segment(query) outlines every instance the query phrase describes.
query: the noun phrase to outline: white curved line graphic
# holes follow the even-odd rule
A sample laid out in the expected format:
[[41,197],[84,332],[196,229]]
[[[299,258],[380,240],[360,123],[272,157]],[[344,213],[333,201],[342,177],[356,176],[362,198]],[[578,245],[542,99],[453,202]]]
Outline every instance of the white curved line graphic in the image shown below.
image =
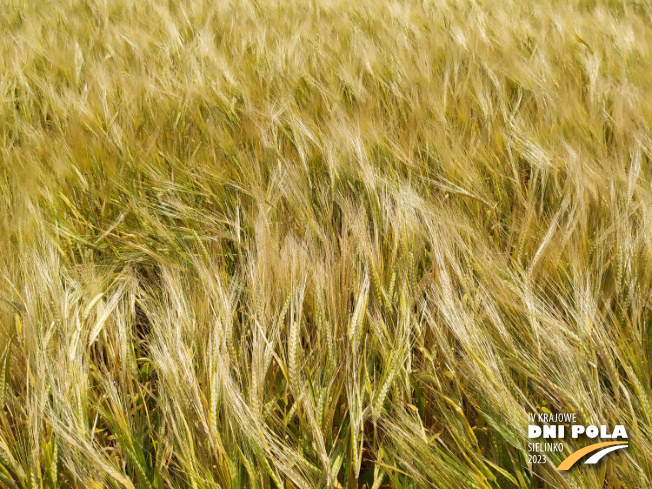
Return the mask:
[[585,464],[595,464],[610,452],[627,447],[629,445],[617,445],[615,446],[608,447],[599,451],[593,455],[587,460],[586,460]]

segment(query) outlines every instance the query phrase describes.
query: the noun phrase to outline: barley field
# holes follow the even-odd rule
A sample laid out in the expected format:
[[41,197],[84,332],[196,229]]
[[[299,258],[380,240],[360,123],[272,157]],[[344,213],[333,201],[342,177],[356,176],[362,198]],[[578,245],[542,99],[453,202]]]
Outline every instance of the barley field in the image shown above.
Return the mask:
[[[0,0],[0,488],[181,489],[652,488],[652,5],[649,1],[242,0]],[[579,423],[627,427],[629,446],[598,464],[557,471],[558,463],[586,442],[568,439],[563,452],[548,451],[546,463],[532,464],[527,444],[528,413],[575,413]]]

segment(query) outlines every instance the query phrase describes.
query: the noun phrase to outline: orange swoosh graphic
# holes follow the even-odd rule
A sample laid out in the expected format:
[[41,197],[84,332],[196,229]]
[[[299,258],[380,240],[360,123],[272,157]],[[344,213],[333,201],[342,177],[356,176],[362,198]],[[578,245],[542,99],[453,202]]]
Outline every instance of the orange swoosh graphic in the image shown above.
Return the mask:
[[579,459],[588,454],[602,448],[617,445],[627,445],[627,442],[604,442],[587,446],[573,453],[566,458],[556,469],[560,471],[564,471],[570,469]]

